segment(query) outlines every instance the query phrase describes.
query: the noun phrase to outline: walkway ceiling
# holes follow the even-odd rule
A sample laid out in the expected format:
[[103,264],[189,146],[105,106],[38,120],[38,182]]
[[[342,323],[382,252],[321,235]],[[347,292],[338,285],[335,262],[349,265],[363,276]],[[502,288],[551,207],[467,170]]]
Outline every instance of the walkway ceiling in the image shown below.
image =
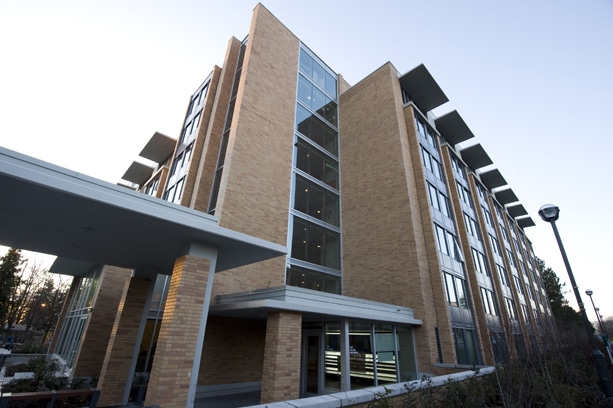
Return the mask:
[[219,227],[214,217],[72,171],[0,147],[0,245],[49,254],[78,261],[112,265],[128,268],[153,268],[170,275],[176,258],[188,253],[192,246],[211,246],[218,249],[217,271],[224,270],[286,254],[286,247]]

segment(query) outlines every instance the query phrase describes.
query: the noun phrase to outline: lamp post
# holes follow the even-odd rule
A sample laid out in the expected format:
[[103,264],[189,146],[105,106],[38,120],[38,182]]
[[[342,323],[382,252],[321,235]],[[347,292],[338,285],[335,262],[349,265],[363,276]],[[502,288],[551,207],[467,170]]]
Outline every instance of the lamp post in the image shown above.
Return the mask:
[[592,350],[592,359],[596,369],[602,390],[609,399],[613,398],[613,382],[607,367],[603,353],[596,347],[593,334],[593,328],[587,317],[585,309],[565,251],[555,222],[559,217],[559,207],[551,204],[545,204],[538,211],[539,216],[545,221],[551,224],[555,236],[566,268],[568,273],[575,296],[584,322],[585,327]]
[[611,363],[613,366],[613,357],[611,351],[610,342],[602,320],[599,312],[599,308],[596,308],[592,297],[593,291],[589,289],[584,292],[590,297],[591,302],[596,313],[597,318],[600,328],[601,332],[601,336]]

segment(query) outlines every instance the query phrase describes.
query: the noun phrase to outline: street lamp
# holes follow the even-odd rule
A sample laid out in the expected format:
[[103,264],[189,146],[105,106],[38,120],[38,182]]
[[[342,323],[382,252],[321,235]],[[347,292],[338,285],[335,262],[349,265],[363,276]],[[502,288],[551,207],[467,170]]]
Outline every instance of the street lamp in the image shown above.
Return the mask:
[[591,302],[596,313],[597,318],[600,328],[601,332],[601,336],[609,357],[611,363],[613,366],[613,357],[611,351],[609,339],[599,312],[599,308],[595,307],[595,305],[592,297],[593,291],[589,289],[584,292],[590,297]]
[[592,359],[596,369],[602,390],[608,398],[613,398],[613,382],[606,366],[604,355],[596,346],[593,335],[593,328],[589,321],[573,274],[565,251],[555,222],[559,216],[559,207],[551,204],[545,204],[538,211],[539,216],[545,221],[551,224],[555,236],[565,265],[568,273],[569,277],[584,323],[585,327],[592,350]]

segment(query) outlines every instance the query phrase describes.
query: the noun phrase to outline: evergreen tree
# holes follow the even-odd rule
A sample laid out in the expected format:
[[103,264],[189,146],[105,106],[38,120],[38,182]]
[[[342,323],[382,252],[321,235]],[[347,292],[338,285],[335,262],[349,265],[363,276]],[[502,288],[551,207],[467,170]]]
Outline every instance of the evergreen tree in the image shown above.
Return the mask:
[[4,256],[0,258],[0,323],[3,329],[7,323],[7,316],[14,298],[14,294],[20,283],[20,273],[23,262],[21,251],[20,249],[10,248]]
[[545,262],[541,259],[537,258],[537,267],[542,278],[544,287],[548,298],[552,313],[557,323],[562,325],[577,324],[584,324],[580,313],[569,306],[568,301],[564,295],[563,288],[565,284],[560,282],[559,278],[551,267],[546,267]]

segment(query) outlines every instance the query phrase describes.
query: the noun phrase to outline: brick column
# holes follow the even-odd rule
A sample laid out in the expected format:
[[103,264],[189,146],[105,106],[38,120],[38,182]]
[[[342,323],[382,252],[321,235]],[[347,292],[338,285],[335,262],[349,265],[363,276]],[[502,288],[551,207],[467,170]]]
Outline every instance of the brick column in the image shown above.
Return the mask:
[[192,406],[196,388],[209,304],[204,300],[210,297],[210,288],[206,287],[208,282],[212,286],[212,278],[214,271],[214,260],[186,255],[176,260],[172,276],[160,331],[145,402],[144,406],[155,405],[163,408]]
[[105,356],[105,352],[109,342],[120,303],[124,294],[124,290],[131,277],[131,270],[112,266],[105,266],[102,273],[100,285],[87,326],[79,352],[74,365],[74,376],[100,376]]
[[275,312],[268,315],[266,334],[262,381],[261,404],[279,401],[299,399],[300,381],[301,347],[301,335],[302,317],[301,313],[285,312]]
[[98,406],[114,406],[121,405],[127,382],[131,383],[130,368],[143,312],[151,283],[149,279],[138,277],[134,277],[126,281],[122,298],[116,316],[104,359],[98,386],[101,390]]

